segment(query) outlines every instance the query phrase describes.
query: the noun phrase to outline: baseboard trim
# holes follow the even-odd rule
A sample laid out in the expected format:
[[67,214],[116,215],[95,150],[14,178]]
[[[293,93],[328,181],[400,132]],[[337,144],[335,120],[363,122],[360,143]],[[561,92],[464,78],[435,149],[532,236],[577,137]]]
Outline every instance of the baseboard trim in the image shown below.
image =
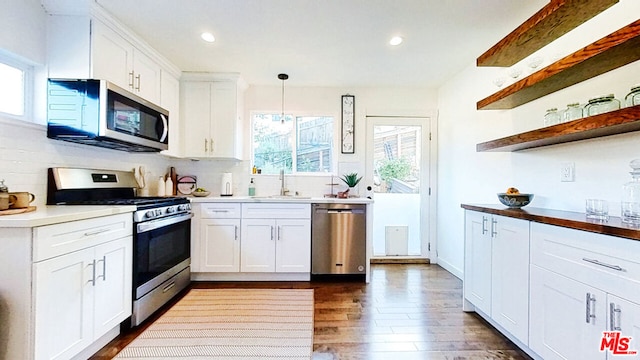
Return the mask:
[[370,261],[371,264],[431,264],[430,259],[426,258],[371,258]]

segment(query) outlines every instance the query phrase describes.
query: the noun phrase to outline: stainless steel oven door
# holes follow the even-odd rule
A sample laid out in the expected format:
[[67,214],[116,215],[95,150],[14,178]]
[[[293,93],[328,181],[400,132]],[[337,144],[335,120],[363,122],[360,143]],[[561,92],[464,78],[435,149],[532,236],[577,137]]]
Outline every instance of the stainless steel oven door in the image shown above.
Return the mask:
[[193,214],[187,213],[145,222],[141,222],[136,225],[133,260],[134,264],[133,274],[134,294],[134,299],[138,299],[190,265],[190,253],[191,219]]

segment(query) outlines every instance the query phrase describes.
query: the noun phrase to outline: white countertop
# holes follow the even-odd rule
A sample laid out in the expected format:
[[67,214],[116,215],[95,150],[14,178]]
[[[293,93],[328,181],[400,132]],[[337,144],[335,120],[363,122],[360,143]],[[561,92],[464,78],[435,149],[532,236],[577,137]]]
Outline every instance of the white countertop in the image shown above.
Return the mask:
[[373,204],[373,200],[365,197],[351,198],[335,198],[313,197],[301,197],[293,196],[279,197],[257,196],[234,196],[222,197],[218,196],[198,197],[191,196],[187,198],[193,203],[210,203],[214,202],[233,203],[247,203],[251,202],[256,203],[330,203],[353,204]]
[[0,228],[29,227],[34,227],[66,222],[130,212],[136,211],[136,206],[132,205],[114,206],[78,205],[46,205],[37,207],[36,211],[18,214],[0,216]]

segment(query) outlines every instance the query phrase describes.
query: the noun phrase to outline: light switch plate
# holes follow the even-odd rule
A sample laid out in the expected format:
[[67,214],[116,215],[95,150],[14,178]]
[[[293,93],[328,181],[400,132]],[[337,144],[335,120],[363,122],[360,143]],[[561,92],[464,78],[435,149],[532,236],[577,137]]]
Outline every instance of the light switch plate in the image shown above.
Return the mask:
[[574,182],[575,180],[575,164],[571,162],[566,162],[568,163],[561,163],[560,176],[560,181],[563,182]]

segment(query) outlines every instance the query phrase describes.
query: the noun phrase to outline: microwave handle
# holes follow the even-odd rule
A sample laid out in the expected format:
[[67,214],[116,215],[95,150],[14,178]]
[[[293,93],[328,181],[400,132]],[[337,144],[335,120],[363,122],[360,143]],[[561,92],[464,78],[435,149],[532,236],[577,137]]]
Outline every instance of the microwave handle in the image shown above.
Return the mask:
[[161,136],[159,141],[162,142],[164,142],[168,134],[168,121],[164,114],[160,114],[163,124],[163,132]]

